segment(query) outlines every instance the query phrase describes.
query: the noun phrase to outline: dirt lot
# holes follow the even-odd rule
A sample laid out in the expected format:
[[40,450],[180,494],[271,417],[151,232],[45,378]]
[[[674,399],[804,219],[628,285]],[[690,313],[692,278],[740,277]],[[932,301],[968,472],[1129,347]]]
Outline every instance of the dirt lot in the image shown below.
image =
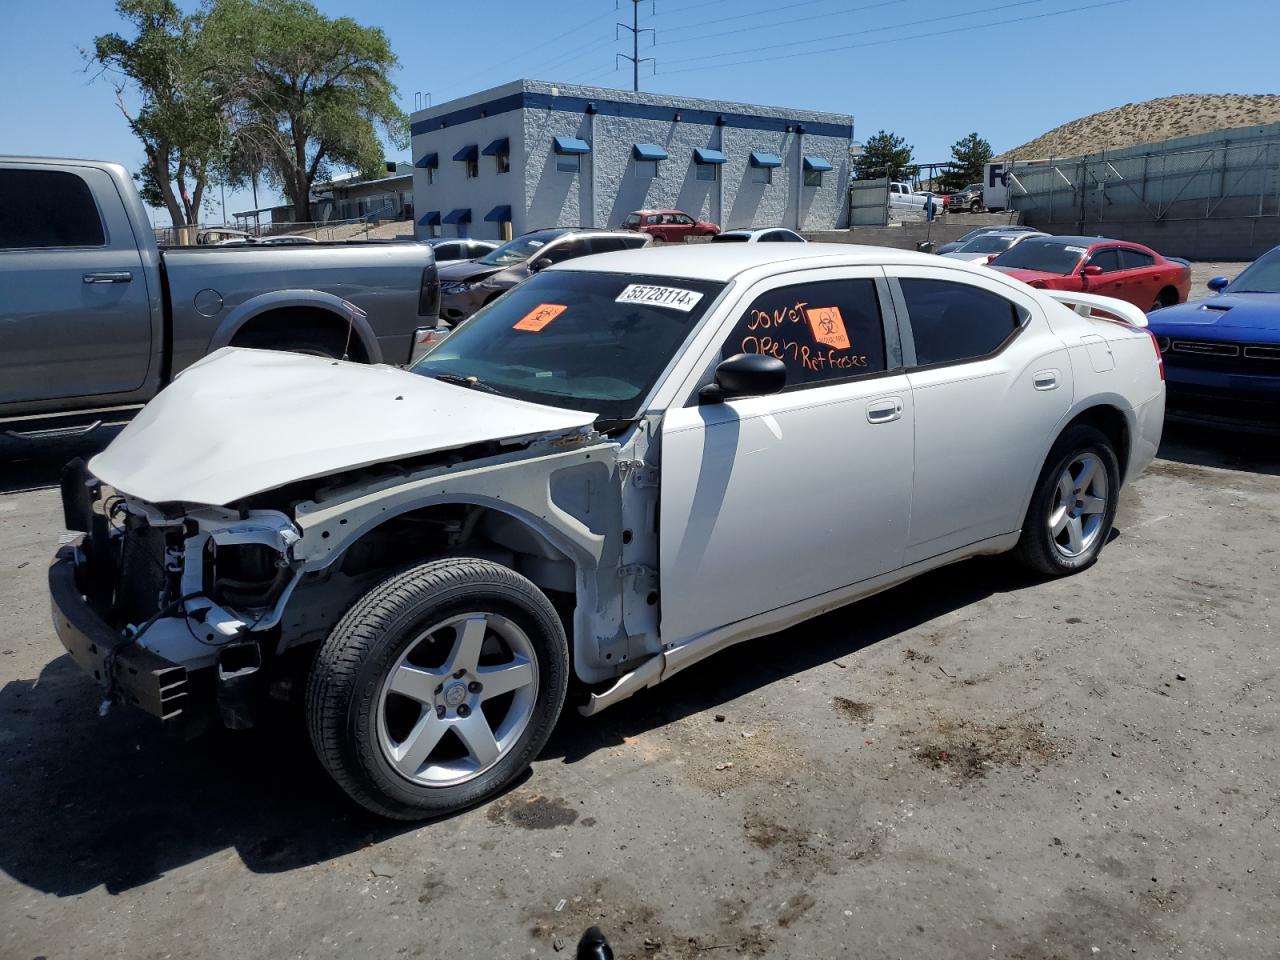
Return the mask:
[[0,489],[0,681],[0,957],[553,957],[592,922],[613,936],[620,957],[901,957],[916,958],[1273,957],[1280,954],[1280,674],[1276,605],[1280,558],[1280,463],[1270,447],[1190,434],[1166,442],[1161,461],[1125,491],[1116,536],[1095,568],[1073,579],[1036,583],[996,560],[966,562],[801,627],[735,648],[591,720],[569,715],[529,777],[491,805],[429,826],[388,825],[357,812],[320,772],[299,729],[291,726],[167,745],[148,721],[119,709],[99,718],[97,689],[63,656],[50,628],[43,575],[63,527],[51,482],[59,458],[5,466]]

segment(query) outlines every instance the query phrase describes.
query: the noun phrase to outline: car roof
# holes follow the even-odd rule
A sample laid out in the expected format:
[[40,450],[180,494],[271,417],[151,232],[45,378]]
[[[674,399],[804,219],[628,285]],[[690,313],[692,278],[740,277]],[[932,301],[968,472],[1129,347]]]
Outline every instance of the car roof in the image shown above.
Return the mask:
[[[676,244],[601,254],[565,261],[548,269],[628,274],[663,275],[679,278],[725,282],[748,270],[773,264],[785,264],[789,267],[804,266],[803,261],[811,262],[812,266],[877,266],[888,263],[939,266],[944,262],[938,256],[890,248],[838,243],[807,243],[803,244]],[[956,261],[947,261],[947,268],[972,269],[985,277],[989,274]]]
[[685,211],[674,208],[648,208],[632,211],[632,214],[648,215],[655,214],[683,214],[689,216],[694,216],[691,214],[687,214]]
[[739,228],[723,231],[718,236],[735,235],[751,236],[778,231],[782,231],[793,234],[798,236],[795,230],[785,227],[768,227],[764,228]]

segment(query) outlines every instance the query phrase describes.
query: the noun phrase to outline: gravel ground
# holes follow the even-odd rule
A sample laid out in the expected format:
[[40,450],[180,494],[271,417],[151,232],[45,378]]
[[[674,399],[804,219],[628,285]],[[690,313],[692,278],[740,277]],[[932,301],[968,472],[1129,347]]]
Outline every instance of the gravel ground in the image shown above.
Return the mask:
[[119,709],[99,718],[97,688],[62,654],[50,627],[44,569],[63,529],[53,481],[62,456],[6,465],[0,478],[0,682],[0,958],[553,957],[592,922],[606,929],[622,957],[912,957],[946,958],[1269,957],[1280,955],[1280,703],[1275,607],[1280,559],[1280,464],[1275,445],[1184,433],[1167,438],[1160,461],[1125,490],[1114,539],[1095,568],[1065,581],[1035,582],[996,558],[966,562],[796,628],[734,648],[593,719],[568,715],[529,777],[489,805],[429,826],[386,824],[356,811],[318,769],[298,723],[172,745],[146,719]]

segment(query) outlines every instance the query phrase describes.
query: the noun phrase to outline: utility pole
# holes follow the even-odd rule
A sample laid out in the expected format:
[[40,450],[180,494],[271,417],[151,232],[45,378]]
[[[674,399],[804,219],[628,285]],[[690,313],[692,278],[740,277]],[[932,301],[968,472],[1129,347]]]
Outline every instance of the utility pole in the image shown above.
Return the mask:
[[[654,58],[639,58],[639,37],[641,33],[648,32],[654,34],[654,41],[656,45],[656,31],[652,28],[639,28],[639,6],[645,0],[630,0],[633,5],[633,19],[630,25],[620,22],[616,23],[617,28],[631,32],[633,41],[633,50],[632,55],[616,54],[615,66],[618,58],[630,61],[633,66],[633,91],[639,91],[639,65],[643,62],[654,62],[656,67],[656,62]],[[657,0],[651,0],[651,14],[655,9]],[[618,39],[617,29],[614,38]]]

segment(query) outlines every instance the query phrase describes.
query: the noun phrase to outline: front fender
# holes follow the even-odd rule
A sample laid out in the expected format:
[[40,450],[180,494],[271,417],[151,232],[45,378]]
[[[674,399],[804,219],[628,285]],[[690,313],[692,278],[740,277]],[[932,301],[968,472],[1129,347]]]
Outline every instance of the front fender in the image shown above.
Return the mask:
[[382,363],[383,359],[378,340],[364,313],[352,304],[333,294],[313,289],[288,289],[261,294],[246,301],[229,312],[220,322],[211,337],[206,353],[229,345],[239,331],[251,320],[274,311],[293,308],[321,309],[352,325],[353,331],[363,347],[370,363]]

